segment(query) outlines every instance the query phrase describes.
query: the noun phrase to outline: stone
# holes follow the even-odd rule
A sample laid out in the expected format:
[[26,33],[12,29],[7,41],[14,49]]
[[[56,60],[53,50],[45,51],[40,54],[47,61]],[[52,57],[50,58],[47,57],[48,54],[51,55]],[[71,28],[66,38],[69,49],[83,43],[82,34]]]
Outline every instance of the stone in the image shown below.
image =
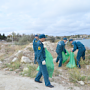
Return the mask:
[[1,64],[2,64],[1,60],[0,63]]
[[23,70],[23,72],[28,71],[29,70],[26,66]]
[[11,69],[10,67],[9,71],[13,71],[12,67]]
[[86,84],[82,81],[79,81],[77,82],[81,85],[82,85]]
[[90,69],[90,65],[86,65],[86,69]]
[[12,61],[13,62],[17,61],[19,59],[15,57]]
[[60,69],[58,70],[61,72],[64,70]]
[[16,69],[15,72],[17,73],[21,71],[20,69]]
[[14,55],[18,57],[19,55],[23,53],[23,52],[24,51],[20,50]]
[[31,63],[32,62],[28,57],[24,56],[22,56],[21,61],[23,63]]
[[56,62],[56,58],[55,59],[54,57],[53,62]]
[[8,71],[9,69],[10,68],[5,68],[4,71]]

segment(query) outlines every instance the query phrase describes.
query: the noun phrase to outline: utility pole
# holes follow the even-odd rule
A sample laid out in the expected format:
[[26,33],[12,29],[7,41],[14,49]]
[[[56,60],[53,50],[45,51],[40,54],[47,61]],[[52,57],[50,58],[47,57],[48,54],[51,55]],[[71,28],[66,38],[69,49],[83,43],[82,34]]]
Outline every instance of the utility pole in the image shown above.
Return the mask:
[[12,34],[12,46],[13,44],[13,32]]

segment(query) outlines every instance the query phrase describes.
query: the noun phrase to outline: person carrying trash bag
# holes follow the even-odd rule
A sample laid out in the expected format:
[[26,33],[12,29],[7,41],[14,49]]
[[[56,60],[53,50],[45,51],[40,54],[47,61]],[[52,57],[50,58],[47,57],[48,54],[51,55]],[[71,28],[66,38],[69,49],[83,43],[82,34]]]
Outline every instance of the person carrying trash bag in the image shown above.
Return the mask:
[[78,49],[77,58],[76,57],[77,61],[77,67],[80,68],[81,68],[80,63],[80,58],[82,57],[84,61],[85,59],[85,52],[86,50],[84,45],[79,41],[73,41],[73,39],[69,39],[69,42],[74,46],[72,51],[70,52],[74,52],[77,48]]
[[[53,58],[50,52],[45,48],[46,60],[45,58],[46,62],[46,65],[49,77],[52,78],[53,74],[54,68]],[[39,65],[38,68],[35,70],[39,71]]]
[[34,64],[36,64],[37,60],[36,62],[37,58],[37,47],[38,35],[35,35],[35,37],[33,41],[33,45],[34,55],[35,56],[34,59]]
[[37,75],[36,74],[35,82],[42,83],[40,80],[40,79],[42,76],[43,75],[45,83],[45,86],[52,88],[55,86],[51,85],[50,80],[49,82],[49,77],[46,65],[45,57],[46,58],[45,54],[45,50],[44,46],[42,42],[44,42],[46,37],[44,36],[46,35],[42,34],[39,36],[39,39],[37,43],[37,50],[38,48],[37,53],[37,61],[39,65],[39,71]]
[[67,40],[67,38],[63,38],[63,41],[59,41],[56,48],[56,52],[58,56],[57,57],[56,62],[57,64],[59,60],[59,64],[58,67],[61,67],[62,65],[63,58],[62,57],[62,52],[64,51],[66,54],[65,45],[65,44]]

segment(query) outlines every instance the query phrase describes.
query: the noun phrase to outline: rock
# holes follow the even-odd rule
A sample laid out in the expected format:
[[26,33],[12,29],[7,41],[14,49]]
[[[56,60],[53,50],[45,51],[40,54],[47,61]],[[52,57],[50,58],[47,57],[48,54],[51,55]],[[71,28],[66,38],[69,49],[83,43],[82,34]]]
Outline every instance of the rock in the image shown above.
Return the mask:
[[86,65],[86,69],[90,69],[90,65]]
[[10,68],[5,68],[4,71],[8,71],[9,69]]
[[15,58],[11,61],[14,62],[18,60],[18,58]]
[[13,73],[16,74],[15,70]]
[[1,60],[0,63],[1,64],[2,64]]
[[18,57],[19,55],[23,53],[23,52],[24,51],[20,50],[14,55]]
[[78,81],[79,84],[83,85],[86,84],[82,81]]
[[22,56],[21,61],[23,63],[31,63],[32,62],[28,57],[24,56]]
[[12,67],[11,69],[10,67],[9,71],[13,71]]
[[17,73],[21,71],[20,69],[16,69],[15,72]]
[[26,66],[23,70],[23,72],[28,71],[29,70]]
[[23,74],[26,76],[27,76],[27,74]]
[[66,81],[62,81],[63,85],[65,82]]
[[53,47],[51,47],[49,48],[53,51],[54,50]]
[[58,70],[61,72],[64,70],[60,69]]
[[53,62],[56,62],[56,58],[55,59],[54,57]]

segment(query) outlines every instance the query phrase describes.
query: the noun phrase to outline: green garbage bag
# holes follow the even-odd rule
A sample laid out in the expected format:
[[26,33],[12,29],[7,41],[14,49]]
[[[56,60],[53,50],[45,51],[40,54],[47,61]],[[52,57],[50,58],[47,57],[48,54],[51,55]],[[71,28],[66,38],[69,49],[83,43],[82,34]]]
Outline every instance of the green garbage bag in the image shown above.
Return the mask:
[[68,59],[69,57],[69,53],[66,49],[67,55],[63,52],[65,51],[62,52],[63,62],[62,60],[63,65]]
[[38,68],[35,70],[39,71],[39,65]]
[[[53,73],[54,69],[53,57],[52,56],[50,52],[45,48],[46,60],[46,65],[49,76],[50,77],[52,78]],[[39,65],[37,69],[39,72]]]
[[70,60],[68,64],[67,63],[66,67],[71,68],[77,67],[76,66],[76,65],[74,57],[74,53],[72,52],[70,52]]

